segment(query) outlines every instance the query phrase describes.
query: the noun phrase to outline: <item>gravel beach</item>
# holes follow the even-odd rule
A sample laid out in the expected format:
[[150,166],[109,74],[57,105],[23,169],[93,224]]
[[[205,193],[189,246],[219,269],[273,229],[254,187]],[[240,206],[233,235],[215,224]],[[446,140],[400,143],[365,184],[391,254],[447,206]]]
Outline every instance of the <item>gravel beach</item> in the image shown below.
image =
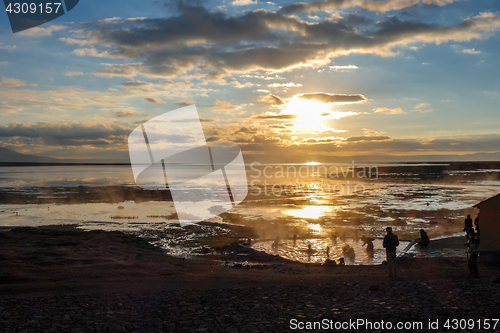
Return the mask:
[[[271,261],[253,266],[237,266],[225,267],[224,261],[215,260],[209,255],[196,259],[186,260],[171,257],[140,239],[120,233],[90,232],[68,229],[62,230],[21,228],[0,233],[0,269],[4,276],[0,283],[0,332],[285,332],[298,331],[313,332],[319,329],[298,329],[316,323],[328,324],[335,332],[335,325],[361,320],[366,324],[355,328],[348,326],[337,331],[384,331],[383,327],[366,325],[379,325],[382,320],[391,324],[422,325],[399,329],[405,332],[471,331],[476,332],[484,331],[485,319],[498,319],[500,304],[499,265],[480,263],[481,279],[468,279],[466,262],[461,257],[438,258],[403,258],[399,260],[399,279],[387,278],[384,266],[349,266],[325,267],[318,265]],[[445,326],[448,319],[475,319],[462,329]],[[449,240],[431,242],[434,248],[461,246],[463,239]],[[438,323],[437,327],[429,328],[429,321]],[[500,331],[498,326],[488,331]]]

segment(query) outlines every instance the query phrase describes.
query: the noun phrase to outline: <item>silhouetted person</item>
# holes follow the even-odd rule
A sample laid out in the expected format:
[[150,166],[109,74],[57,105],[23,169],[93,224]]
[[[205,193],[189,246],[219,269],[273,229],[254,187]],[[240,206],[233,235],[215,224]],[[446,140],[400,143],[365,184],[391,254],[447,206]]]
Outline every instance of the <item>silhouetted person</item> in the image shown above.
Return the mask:
[[472,219],[470,215],[467,215],[467,219],[466,217],[464,224],[464,231],[466,234],[466,238],[469,239],[469,229],[473,227],[473,223]]
[[334,261],[336,260],[326,259],[323,265],[326,266],[336,266],[337,263]]
[[478,212],[477,216],[474,221],[474,225],[475,225],[478,237],[480,237],[480,223],[479,214]]
[[383,242],[383,246],[386,250],[387,265],[388,271],[388,277],[397,277],[396,258],[396,249],[399,244],[399,240],[396,234],[392,234],[392,227],[386,227],[387,234],[384,238]]
[[336,233],[332,233],[331,235],[331,239],[333,243],[336,243],[337,241],[337,235]]
[[366,251],[368,252],[372,252],[374,251],[374,247],[373,243],[374,239],[363,236],[361,239],[363,242],[362,246],[363,248],[366,244],[367,246]]
[[312,247],[310,243],[308,246],[308,250],[307,248],[306,252],[308,256],[308,259],[311,260],[311,256],[316,252],[313,248],[312,250]]
[[295,233],[293,236],[293,245],[296,246],[297,236]]
[[468,241],[465,245],[469,248],[468,253],[468,265],[470,277],[479,278],[479,274],[477,266],[477,260],[479,253],[479,238],[477,234],[475,232],[473,228],[469,228],[469,237]]
[[327,258],[329,258],[330,252],[330,248],[328,245],[326,248],[326,254]]
[[273,243],[272,246],[273,249],[277,249],[280,243],[280,237],[278,236]]
[[424,249],[427,248],[430,242],[430,240],[427,234],[424,229],[420,229],[420,240],[418,243],[418,244],[420,247],[420,249]]
[[355,253],[354,248],[353,249],[350,245],[346,244],[343,248],[342,250],[345,257],[350,257],[348,258],[352,260],[355,257]]
[[338,259],[339,265],[345,265],[345,261],[343,257]]

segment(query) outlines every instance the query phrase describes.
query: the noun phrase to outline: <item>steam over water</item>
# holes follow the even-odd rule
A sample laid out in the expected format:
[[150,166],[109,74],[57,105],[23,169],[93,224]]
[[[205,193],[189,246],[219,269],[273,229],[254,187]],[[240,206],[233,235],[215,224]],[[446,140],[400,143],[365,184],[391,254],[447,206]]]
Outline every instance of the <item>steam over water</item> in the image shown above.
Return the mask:
[[[253,247],[285,258],[307,262],[323,262],[326,258],[326,246],[330,248],[330,259],[346,257],[346,264],[364,264],[379,263],[385,256],[380,242],[387,226],[391,226],[402,241],[401,251],[411,239],[418,238],[418,229],[425,229],[431,238],[455,235],[461,232],[466,214],[476,215],[473,205],[500,192],[500,163],[457,163],[439,164],[333,165],[311,163],[302,165],[284,164],[262,165],[256,164],[246,166],[250,192],[245,201],[228,212],[209,221],[213,222],[242,225],[252,228],[254,233]],[[135,187],[129,166],[44,166],[40,167],[0,167],[0,226],[66,224],[78,224],[81,228],[128,231],[151,236],[156,231],[170,231],[167,236],[159,236],[156,241],[174,254],[186,254],[193,250],[179,244],[209,236],[223,236],[230,231],[222,227],[206,225],[193,229],[181,229],[176,222],[173,202],[147,196]],[[375,238],[373,255],[366,252],[360,240],[362,236]],[[355,256],[347,258],[341,250],[347,244],[354,249]],[[280,241],[277,247],[271,246],[278,236]],[[125,197],[120,193],[125,189],[130,192]],[[306,252],[309,244],[314,252]]]

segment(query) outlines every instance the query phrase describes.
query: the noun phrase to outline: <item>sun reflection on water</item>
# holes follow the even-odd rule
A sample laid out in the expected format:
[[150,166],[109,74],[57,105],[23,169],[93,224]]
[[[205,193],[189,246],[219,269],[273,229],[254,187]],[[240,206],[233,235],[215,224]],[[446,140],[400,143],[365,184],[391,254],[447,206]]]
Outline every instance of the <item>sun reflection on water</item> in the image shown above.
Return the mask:
[[311,219],[317,219],[325,215],[325,213],[331,210],[331,206],[305,206],[299,209],[292,209],[284,211],[285,214],[296,218]]
[[319,232],[323,231],[323,229],[320,224],[309,224],[309,229],[311,229],[313,231]]
[[[273,241],[259,241],[252,245],[254,249],[280,256],[287,259],[303,262],[312,263],[324,263],[326,259],[338,261],[339,258],[344,258],[347,265],[379,264],[386,258],[385,251],[382,245],[382,239],[375,239],[374,244],[375,248],[374,252],[367,252],[361,241],[357,239],[348,238],[344,240],[339,239],[336,241],[326,238],[306,238],[294,240],[292,239],[282,239],[278,247],[272,247]],[[342,250],[347,245],[354,249],[352,257],[347,255]],[[398,249],[398,255],[405,248],[408,242],[402,240]],[[309,245],[311,245],[311,251],[307,250]],[[329,250],[327,253],[327,246]]]

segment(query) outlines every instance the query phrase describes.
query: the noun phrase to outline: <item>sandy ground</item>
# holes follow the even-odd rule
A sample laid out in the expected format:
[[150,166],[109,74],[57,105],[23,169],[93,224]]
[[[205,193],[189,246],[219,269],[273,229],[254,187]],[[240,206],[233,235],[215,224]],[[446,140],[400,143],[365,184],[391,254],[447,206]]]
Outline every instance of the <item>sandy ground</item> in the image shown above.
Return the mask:
[[[188,260],[171,257],[141,239],[118,232],[82,231],[69,227],[47,228],[21,228],[0,232],[0,314],[0,327],[4,333],[22,328],[29,332],[84,332],[89,331],[122,332],[191,332],[195,331],[224,332],[248,332],[291,331],[287,321],[295,314],[302,314],[303,319],[317,319],[321,315],[336,315],[343,318],[356,318],[360,311],[368,317],[408,319],[415,315],[422,316],[422,309],[427,309],[426,318],[459,318],[466,314],[476,318],[492,317],[500,307],[499,265],[479,263],[481,279],[469,280],[465,256],[445,258],[402,258],[398,261],[399,279],[387,278],[384,266],[346,266],[326,267],[319,265],[267,260],[251,268],[224,267],[225,255],[210,255]],[[159,310],[157,318],[127,319],[128,310],[135,314],[134,304],[140,304],[140,309],[154,301],[166,305]],[[460,253],[464,249],[462,237],[431,242],[431,249],[451,248]],[[247,301],[253,316],[241,321],[221,318]],[[114,297],[126,297],[120,304],[130,304],[130,308],[119,316],[101,316],[106,307],[116,307]],[[22,317],[41,308],[38,320],[29,324]],[[311,301],[310,312],[297,307],[305,304],[303,299],[317,294],[319,298]],[[253,305],[277,302],[282,306],[268,310],[263,307],[254,309]],[[378,312],[373,312],[373,305],[362,310],[374,301],[384,303],[374,305]],[[469,308],[473,302],[483,302],[476,305],[472,314]],[[89,301],[100,305],[95,308],[88,308]],[[50,303],[49,310],[43,310],[45,301]],[[282,296],[296,293],[292,300]],[[468,303],[462,304],[463,297],[472,299]],[[233,315],[240,318],[244,309]],[[328,289],[327,295],[321,292],[326,285]],[[386,306],[393,301],[399,306]],[[420,312],[409,311],[416,306]],[[185,307],[186,312],[174,312]],[[63,321],[62,312],[68,315]],[[434,299],[439,294],[439,303]]]

